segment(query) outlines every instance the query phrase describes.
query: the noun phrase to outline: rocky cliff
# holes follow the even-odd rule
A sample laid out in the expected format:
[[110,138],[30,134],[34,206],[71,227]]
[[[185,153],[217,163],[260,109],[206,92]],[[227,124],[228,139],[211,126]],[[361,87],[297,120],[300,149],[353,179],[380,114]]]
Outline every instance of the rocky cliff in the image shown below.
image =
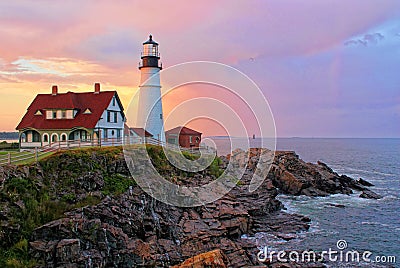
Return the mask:
[[[89,149],[59,153],[32,166],[0,168],[0,233],[2,266],[18,265],[36,267],[166,267],[174,265],[178,267],[239,267],[261,265],[277,267],[277,263],[270,264],[260,263],[257,259],[258,248],[255,241],[245,239],[243,235],[251,236],[257,233],[264,232],[287,240],[292,239],[295,233],[308,230],[311,219],[301,215],[289,214],[282,211],[283,205],[275,198],[279,191],[296,195],[304,194],[321,196],[336,193],[348,194],[355,190],[368,192],[366,184],[338,174],[322,163],[313,164],[305,163],[293,152],[277,152],[271,170],[263,184],[254,192],[250,193],[247,189],[261,150],[252,148],[249,156],[243,152],[235,151],[248,159],[248,166],[240,183],[229,193],[219,200],[201,207],[189,208],[172,207],[151,198],[138,187],[131,178],[123,157],[121,148],[106,149]],[[197,174],[181,173],[169,166],[160,149],[152,148],[154,163],[165,172],[165,177],[172,171],[175,180],[184,180],[186,184],[192,180],[212,180],[222,171],[231,156],[221,158],[208,169]],[[287,267],[324,267],[324,264],[291,264]]]

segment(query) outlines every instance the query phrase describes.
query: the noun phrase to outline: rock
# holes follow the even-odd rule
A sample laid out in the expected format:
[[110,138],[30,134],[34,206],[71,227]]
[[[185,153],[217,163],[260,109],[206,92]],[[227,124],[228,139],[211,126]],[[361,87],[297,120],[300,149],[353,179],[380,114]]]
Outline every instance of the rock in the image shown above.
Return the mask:
[[57,244],[55,257],[57,265],[61,265],[68,264],[76,262],[76,261],[80,255],[80,240],[78,239],[63,239]]
[[282,239],[283,239],[287,241],[295,239],[298,237],[296,234],[291,234],[279,233],[275,236]]
[[330,195],[326,192],[313,187],[308,187],[310,188],[302,189],[300,193],[303,195],[316,197],[319,196],[326,196]]
[[[196,255],[219,249],[224,258],[223,264],[230,267],[239,267],[260,265],[254,253],[258,251],[255,242],[244,243],[240,236],[246,233],[252,234],[263,231],[272,232],[288,239],[298,232],[307,230],[309,226],[309,219],[300,215],[292,215],[280,211],[282,204],[276,199],[277,191],[268,178],[256,191],[249,193],[247,184],[253,179],[250,170],[242,179],[244,185],[238,185],[229,193],[219,200],[198,208],[181,208],[169,206],[152,199],[136,185],[123,194],[103,199],[99,204],[78,209],[65,213],[65,218],[53,221],[34,230],[32,236],[31,255],[51,266],[58,260],[84,266],[90,262],[92,266],[107,266],[126,267],[147,266],[166,267],[178,264]],[[76,240],[67,243],[71,239],[79,240],[79,248]],[[58,252],[56,256],[50,252]]]
[[223,268],[227,267],[225,263],[226,259],[223,255],[221,251],[222,250],[217,249],[212,251],[200,254],[190,258],[178,265],[172,266],[172,268],[201,268],[205,267],[216,268]]
[[282,174],[279,179],[280,181],[280,186],[279,188],[283,190],[283,191],[293,195],[299,195],[304,186],[301,180],[297,179],[293,174],[285,170],[282,173]]
[[334,172],[327,164],[322,162],[323,161],[317,161],[317,164],[323,168],[324,169],[331,173],[335,173]]
[[345,175],[340,175],[335,172],[326,164],[320,161],[316,164],[306,163],[297,156],[294,152],[288,151],[277,151],[268,177],[273,182],[274,186],[278,188],[283,192],[287,194],[297,195],[318,196],[326,196],[332,194],[350,194],[354,192],[352,190],[362,191],[368,190],[369,183],[362,179],[357,181]]
[[345,205],[341,204],[327,203],[325,204],[328,206],[341,208],[345,208]]
[[375,185],[361,178],[360,178],[356,181],[362,185],[370,187]]
[[359,197],[363,198],[372,199],[381,199],[382,197],[382,196],[370,190],[366,190],[362,191],[362,192]]

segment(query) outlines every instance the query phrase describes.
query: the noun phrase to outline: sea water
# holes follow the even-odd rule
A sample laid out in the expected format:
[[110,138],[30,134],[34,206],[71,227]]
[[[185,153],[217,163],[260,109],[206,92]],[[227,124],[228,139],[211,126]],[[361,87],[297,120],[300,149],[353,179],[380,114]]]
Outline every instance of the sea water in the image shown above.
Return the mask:
[[[344,195],[340,194],[323,197],[291,196],[282,194],[278,195],[278,199],[283,202],[289,213],[297,213],[306,215],[312,219],[310,231],[300,234],[298,238],[285,243],[280,243],[279,248],[287,250],[297,248],[314,250],[319,252],[330,248],[336,249],[337,240],[346,240],[349,250],[370,251],[375,255],[396,256],[397,266],[400,261],[400,145],[400,139],[374,139],[282,138],[277,138],[277,150],[293,150],[305,161],[314,163],[319,160],[327,164],[339,174],[345,174],[355,179],[362,178],[374,184],[370,189],[383,196],[380,200],[361,199],[359,191],[351,195]],[[219,154],[224,154],[230,151],[229,138],[220,138],[214,139]],[[250,147],[258,147],[261,143],[261,139],[249,139]],[[344,208],[330,205],[337,204],[344,205]]]

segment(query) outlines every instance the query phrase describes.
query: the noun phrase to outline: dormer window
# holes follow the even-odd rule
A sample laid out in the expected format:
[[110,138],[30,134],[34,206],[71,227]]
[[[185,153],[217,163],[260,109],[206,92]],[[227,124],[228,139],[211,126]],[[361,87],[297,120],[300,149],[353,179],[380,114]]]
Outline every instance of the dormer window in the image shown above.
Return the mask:
[[42,112],[39,110],[37,110],[34,115],[42,115]]
[[51,109],[53,110],[46,110],[46,119],[74,119],[74,110],[71,109],[67,110],[55,110]]
[[82,113],[85,114],[91,114],[92,113],[90,109],[88,108]]

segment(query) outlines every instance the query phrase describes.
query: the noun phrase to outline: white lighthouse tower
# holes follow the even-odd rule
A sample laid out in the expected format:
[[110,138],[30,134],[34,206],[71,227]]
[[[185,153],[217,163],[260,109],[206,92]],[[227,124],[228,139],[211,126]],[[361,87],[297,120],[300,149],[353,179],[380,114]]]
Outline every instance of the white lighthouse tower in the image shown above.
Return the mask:
[[158,49],[158,43],[153,40],[151,34],[148,40],[143,43],[143,50],[141,56],[141,61],[139,65],[139,69],[141,72],[141,77],[139,89],[139,94],[137,126],[143,128],[152,134],[154,138],[165,141],[165,136],[163,122],[163,116],[161,96],[161,89],[159,72],[162,68],[162,65],[159,61],[160,57]]

